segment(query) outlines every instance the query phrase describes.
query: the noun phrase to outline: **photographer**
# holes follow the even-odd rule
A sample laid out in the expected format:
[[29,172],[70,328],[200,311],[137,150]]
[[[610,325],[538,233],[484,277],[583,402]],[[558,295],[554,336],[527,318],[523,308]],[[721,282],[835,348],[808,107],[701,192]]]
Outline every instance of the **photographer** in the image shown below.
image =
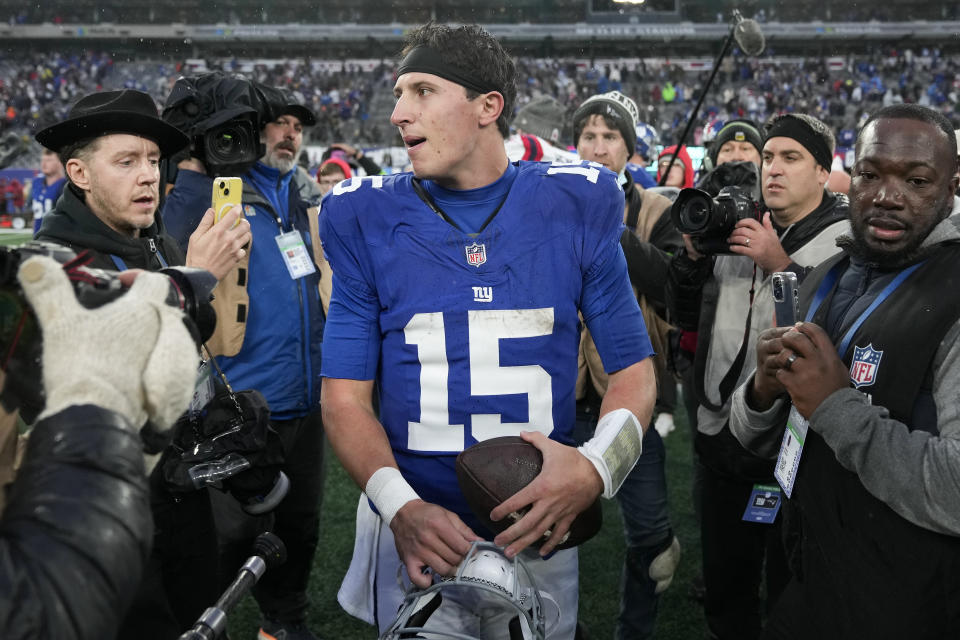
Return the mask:
[[[245,252],[243,248],[251,236],[246,222],[233,226],[240,212],[234,210],[214,226],[212,209],[205,205],[198,208],[199,225],[191,236],[186,255],[162,229],[158,216],[160,159],[181,150],[189,141],[182,132],[159,119],[153,99],[143,92],[122,89],[83,96],[71,109],[67,119],[37,132],[36,141],[59,154],[69,182],[53,211],[44,217],[37,239],[65,245],[78,253],[87,250],[88,266],[112,270],[139,268],[154,271],[173,264],[202,267],[221,279]],[[138,594],[120,636],[166,639],[182,631],[217,597],[215,535],[207,490],[172,494],[162,479],[162,461],[150,478],[151,504],[155,525],[154,550]]]
[[[218,318],[229,318],[210,345],[233,388],[260,390],[270,407],[270,424],[281,437],[286,460],[281,470],[290,478],[290,491],[274,512],[273,532],[287,544],[288,561],[253,588],[264,618],[261,637],[315,638],[305,625],[308,605],[307,586],[317,544],[323,471],[323,428],[320,416],[320,350],[325,319],[319,289],[321,284],[317,213],[301,195],[295,176],[305,128],[317,122],[312,112],[275,89],[253,84],[239,77],[211,74],[179,80],[167,100],[163,117],[189,131],[194,142],[188,158],[179,162],[176,181],[162,212],[170,227],[187,228],[196,223],[196,212],[209,201],[214,175],[243,175],[242,203],[254,238],[248,256],[218,287],[219,301],[227,306],[218,310]],[[262,521],[253,522],[230,500],[215,494],[215,508],[223,558],[237,565],[221,567],[230,576],[244,559],[251,540],[266,526]],[[222,138],[217,132],[220,125],[259,136],[254,144],[237,148],[233,159],[220,156],[205,141]]]
[[[777,526],[741,520],[755,484],[774,484],[772,462],[749,454],[733,437],[728,429],[729,394],[750,372],[742,364],[754,360],[757,333],[773,324],[773,300],[768,277],[776,271],[794,271],[801,280],[810,269],[835,251],[834,239],[848,228],[846,198],[823,190],[829,174],[834,143],[833,135],[823,123],[807,115],[788,114],[774,118],[767,126],[762,152],[761,190],[764,202],[761,219],[746,218],[739,220],[725,241],[725,255],[704,256],[693,247],[705,239],[684,237],[685,247],[671,262],[667,288],[671,315],[682,330],[699,331],[694,376],[700,402],[696,447],[704,472],[702,487],[702,540],[706,619],[712,637],[750,639],[760,636],[759,590],[766,561],[767,604],[772,605],[787,579]],[[732,378],[736,384],[721,383]]]
[[[99,639],[113,637],[139,583],[151,544],[152,532],[139,426],[148,420],[159,429],[169,428],[191,399],[197,351],[177,309],[165,303],[170,282],[159,275],[141,273],[128,291],[117,300],[91,311],[80,306],[61,265],[48,257],[34,257],[21,264],[18,279],[42,329],[42,371],[47,404],[32,432],[18,477],[8,490],[8,503],[0,522],[0,564],[3,568],[3,585],[0,594],[0,635],[6,639]],[[129,284],[135,272],[121,277]],[[7,370],[6,376],[17,376],[18,370]]]

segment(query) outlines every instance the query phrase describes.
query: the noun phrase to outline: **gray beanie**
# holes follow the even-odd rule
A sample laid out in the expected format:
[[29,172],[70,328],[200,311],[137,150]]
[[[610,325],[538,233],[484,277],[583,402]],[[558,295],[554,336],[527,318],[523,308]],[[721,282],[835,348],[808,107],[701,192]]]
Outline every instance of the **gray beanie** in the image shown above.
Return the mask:
[[613,121],[621,134],[628,150],[628,156],[634,152],[637,138],[636,125],[639,120],[639,111],[637,105],[632,99],[617,91],[612,91],[606,93],[593,96],[584,101],[575,112],[573,118],[574,144],[577,144],[588,116],[596,114],[603,116],[605,120]]
[[563,129],[566,110],[558,101],[551,97],[543,95],[534,99],[518,111],[512,123],[514,127],[523,131],[537,136],[555,144],[559,144]]

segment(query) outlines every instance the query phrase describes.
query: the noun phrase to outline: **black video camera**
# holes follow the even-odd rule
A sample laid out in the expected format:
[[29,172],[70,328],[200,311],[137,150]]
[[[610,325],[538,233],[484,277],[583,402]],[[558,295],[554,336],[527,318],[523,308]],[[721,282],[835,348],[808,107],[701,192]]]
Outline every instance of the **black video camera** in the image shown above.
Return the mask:
[[265,92],[263,86],[241,77],[220,72],[213,72],[196,76],[178,78],[167,99],[162,114],[163,120],[185,132],[191,140],[190,154],[202,161],[209,175],[243,175],[266,151],[260,139],[260,132],[264,124],[277,118],[283,107],[279,102],[283,98]]
[[[22,291],[17,275],[20,264],[34,255],[51,257],[61,263],[68,276],[80,304],[89,309],[96,308],[120,297],[127,291],[114,272],[85,267],[88,260],[85,254],[76,255],[71,249],[51,243],[32,241],[18,247],[0,247],[0,359],[0,368],[7,374],[0,397],[0,402],[7,411],[18,409],[25,422],[32,423],[45,404],[41,373],[42,335],[34,314]],[[216,279],[205,270],[183,267],[169,267],[160,271],[171,281],[166,303],[184,312],[184,322],[199,345],[213,334],[217,317],[209,302]]]
[[715,199],[708,192],[693,188],[686,188],[681,190],[672,206],[671,213],[672,219],[679,232],[690,235],[694,249],[704,254],[731,254],[727,239],[739,220],[751,218],[760,221],[762,217],[761,206],[754,198],[750,189],[732,186],[722,188]]

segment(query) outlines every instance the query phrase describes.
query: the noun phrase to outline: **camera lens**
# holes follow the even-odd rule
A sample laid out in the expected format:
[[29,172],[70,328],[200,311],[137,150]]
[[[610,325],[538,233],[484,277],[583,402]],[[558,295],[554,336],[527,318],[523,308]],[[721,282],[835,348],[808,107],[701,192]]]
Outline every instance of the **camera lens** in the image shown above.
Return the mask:
[[711,217],[711,200],[707,196],[692,189],[685,193],[686,197],[678,197],[675,207],[677,208],[676,223],[679,230],[684,233],[693,234],[700,233],[709,226]]
[[[248,120],[234,119],[211,129],[204,134],[203,143],[206,163],[213,167],[221,167],[241,164],[245,162],[257,160],[259,150],[259,138],[252,122]],[[222,183],[221,188],[226,186]]]
[[783,285],[782,281],[779,277],[775,277],[772,282],[773,288],[773,294],[775,302],[781,302],[784,300]]

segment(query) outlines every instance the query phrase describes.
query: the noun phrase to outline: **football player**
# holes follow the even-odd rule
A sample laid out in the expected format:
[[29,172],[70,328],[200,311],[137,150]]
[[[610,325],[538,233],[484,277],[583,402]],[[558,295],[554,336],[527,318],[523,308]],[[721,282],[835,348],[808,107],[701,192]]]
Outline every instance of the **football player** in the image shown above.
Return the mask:
[[[431,23],[408,34],[394,90],[397,102],[391,118],[408,150],[414,173],[356,178],[338,185],[325,197],[320,236],[334,272],[332,297],[324,338],[322,407],[329,440],[349,473],[366,494],[360,500],[355,554],[338,599],[350,613],[386,628],[405,596],[396,578],[401,567],[415,586],[428,587],[434,574],[452,575],[473,541],[491,537],[512,558],[551,529],[549,541],[525,554],[550,558],[529,563],[538,585],[557,599],[563,616],[549,637],[573,639],[577,613],[577,549],[551,552],[568,531],[571,521],[600,495],[612,497],[638,458],[656,397],[653,354],[620,247],[624,199],[615,174],[596,163],[552,164],[508,161],[503,143],[516,95],[514,63],[495,38],[477,26],[451,27]],[[523,516],[495,537],[470,513],[455,479],[454,460],[466,446],[495,436],[519,435],[543,451],[543,469],[533,482],[491,512],[494,521],[530,506]],[[595,436],[577,449],[569,445],[575,419],[574,390],[581,314],[591,331],[610,377]],[[469,611],[448,625],[468,627]],[[379,394],[379,421],[371,398],[374,388]]]

